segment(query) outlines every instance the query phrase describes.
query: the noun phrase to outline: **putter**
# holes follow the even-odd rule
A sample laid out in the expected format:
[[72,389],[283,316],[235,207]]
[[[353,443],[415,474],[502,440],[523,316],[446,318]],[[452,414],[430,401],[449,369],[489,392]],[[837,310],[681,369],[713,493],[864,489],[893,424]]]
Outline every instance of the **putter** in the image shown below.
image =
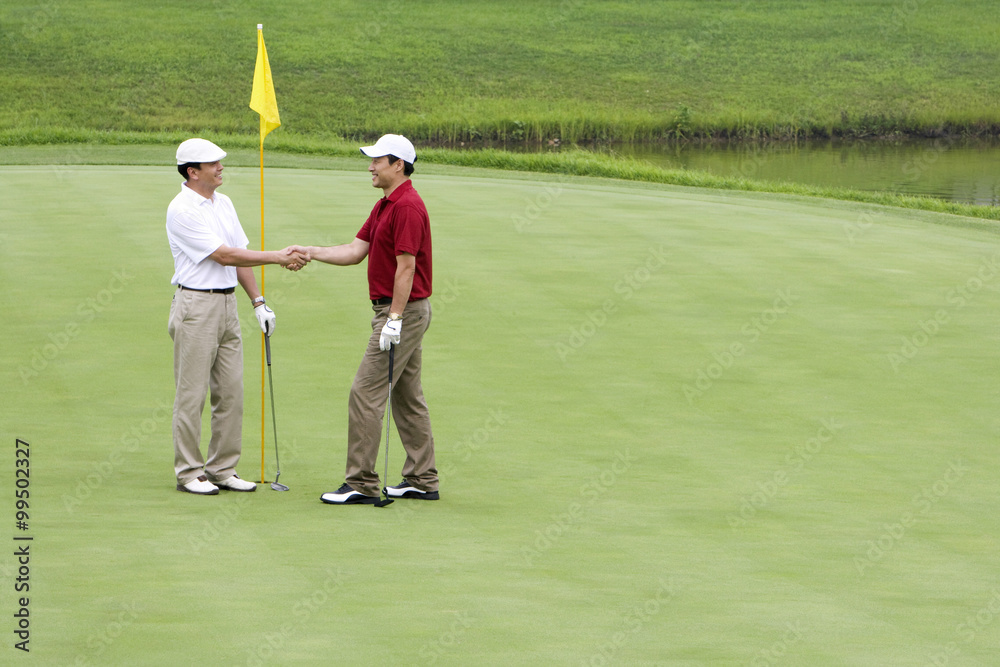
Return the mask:
[[394,345],[390,343],[389,356],[388,391],[386,415],[385,420],[385,427],[386,435],[384,461],[384,470],[383,483],[387,485],[383,487],[382,492],[386,498],[381,498],[373,504],[376,507],[384,507],[393,503],[395,501],[389,498],[387,489],[388,471],[389,433],[390,428],[392,381],[393,373]]
[[273,394],[273,384],[271,366],[271,354],[269,336],[265,334],[265,341],[266,359],[268,371],[268,378],[270,393],[272,416],[272,423],[274,430],[275,453],[277,469],[275,481],[270,485],[273,490],[280,491],[288,491],[289,487],[278,482],[280,475],[280,460],[278,454],[278,444],[275,415],[274,399]]

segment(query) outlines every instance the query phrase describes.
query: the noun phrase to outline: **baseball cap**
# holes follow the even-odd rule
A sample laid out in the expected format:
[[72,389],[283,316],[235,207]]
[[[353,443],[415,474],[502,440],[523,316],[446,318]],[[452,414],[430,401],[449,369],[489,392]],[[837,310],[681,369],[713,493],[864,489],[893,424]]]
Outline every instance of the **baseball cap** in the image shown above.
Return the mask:
[[392,155],[404,161],[413,164],[416,160],[416,153],[412,143],[407,139],[401,135],[391,134],[386,134],[379,138],[373,146],[361,147],[360,151],[369,157],[375,158],[390,155]]
[[178,147],[176,155],[177,165],[183,165],[189,163],[209,163],[218,161],[226,157],[227,153],[210,141],[199,138],[192,138],[181,143]]

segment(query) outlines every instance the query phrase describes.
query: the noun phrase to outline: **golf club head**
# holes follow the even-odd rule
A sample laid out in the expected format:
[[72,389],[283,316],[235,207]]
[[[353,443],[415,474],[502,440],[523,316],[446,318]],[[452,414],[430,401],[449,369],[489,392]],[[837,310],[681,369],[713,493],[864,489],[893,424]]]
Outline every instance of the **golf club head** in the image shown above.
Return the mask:
[[285,485],[278,482],[278,480],[280,477],[280,471],[277,471],[275,481],[271,483],[271,489],[277,491],[288,491],[289,487]]
[[385,496],[384,500],[381,496],[380,499],[374,503],[374,506],[379,508],[388,506],[394,502],[394,500],[388,497],[387,489],[382,489]]

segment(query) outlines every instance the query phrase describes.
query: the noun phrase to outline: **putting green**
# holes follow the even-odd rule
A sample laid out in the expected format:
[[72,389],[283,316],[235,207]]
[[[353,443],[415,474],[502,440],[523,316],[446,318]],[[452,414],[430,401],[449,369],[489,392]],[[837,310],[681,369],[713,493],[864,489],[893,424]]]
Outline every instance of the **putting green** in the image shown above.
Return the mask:
[[[180,182],[168,167],[0,166],[0,267],[6,291],[3,346],[8,538],[30,536],[30,592],[13,594],[18,566],[12,541],[4,559],[6,654],[13,654],[20,594],[29,597],[31,654],[48,664],[172,664],[201,660],[231,664],[399,663],[436,664],[991,664],[1000,635],[995,488],[1000,396],[997,384],[1000,240],[990,223],[819,200],[430,167],[414,176],[432,216],[435,258],[434,321],[425,340],[425,390],[432,411],[442,482],[440,503],[397,502],[387,509],[325,507],[317,497],[342,483],[347,394],[370,323],[364,268],[311,265],[297,275],[269,267],[266,292],[278,316],[272,364],[283,475],[292,491],[196,497],[174,491],[170,426],[173,363],[166,326],[172,268],[163,215]],[[376,198],[360,160],[343,170],[273,169],[266,174],[267,247],[350,241]],[[260,474],[260,338],[242,298],[246,356],[245,479]],[[229,167],[225,185],[255,246],[259,238],[259,193],[255,168]],[[30,442],[30,529],[15,528],[15,437]],[[397,481],[403,453],[392,430],[389,481]],[[275,470],[268,436],[267,475]]]

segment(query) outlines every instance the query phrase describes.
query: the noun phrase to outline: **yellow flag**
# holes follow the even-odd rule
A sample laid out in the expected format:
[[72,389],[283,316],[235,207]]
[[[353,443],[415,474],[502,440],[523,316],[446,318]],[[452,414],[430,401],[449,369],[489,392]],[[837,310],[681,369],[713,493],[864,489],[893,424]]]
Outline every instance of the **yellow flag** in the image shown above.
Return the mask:
[[281,124],[278,109],[272,78],[262,31],[262,25],[258,23],[258,47],[250,107],[260,115],[260,139],[262,144],[266,135]]

